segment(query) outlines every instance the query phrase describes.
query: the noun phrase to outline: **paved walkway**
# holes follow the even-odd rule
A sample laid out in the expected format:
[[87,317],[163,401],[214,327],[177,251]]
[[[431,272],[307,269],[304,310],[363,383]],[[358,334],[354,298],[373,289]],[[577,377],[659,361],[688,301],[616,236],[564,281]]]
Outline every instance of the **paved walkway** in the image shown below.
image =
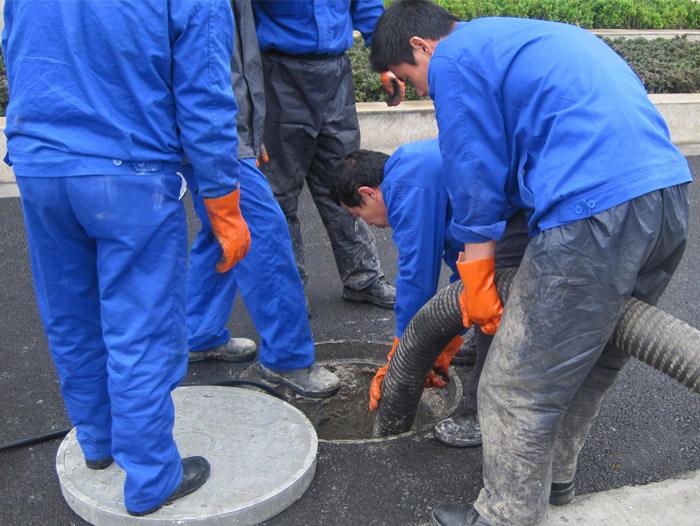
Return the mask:
[[686,477],[640,486],[629,486],[602,492],[576,497],[572,503],[566,506],[549,508],[546,521],[541,526],[570,526],[575,525],[598,526],[655,526],[659,525],[688,526],[700,526],[700,471],[690,472]]

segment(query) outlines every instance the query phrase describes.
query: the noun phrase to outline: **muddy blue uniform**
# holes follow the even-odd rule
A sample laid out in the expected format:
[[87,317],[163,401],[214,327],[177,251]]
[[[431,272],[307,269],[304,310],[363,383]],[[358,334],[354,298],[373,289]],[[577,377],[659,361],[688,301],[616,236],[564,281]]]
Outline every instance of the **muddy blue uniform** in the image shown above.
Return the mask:
[[453,206],[452,234],[463,243],[478,243],[500,238],[512,209],[523,207],[529,210],[530,240],[482,373],[478,401],[484,452],[484,487],[474,507],[492,524],[535,525],[544,514],[551,482],[570,482],[574,477],[578,455],[605,393],[628,358],[607,344],[627,298],[633,295],[650,303],[656,302],[673,274],[685,247],[688,217],[687,184],[691,179],[686,161],[672,143],[664,121],[649,100],[641,82],[623,60],[599,39],[583,29],[557,23],[520,19],[484,18],[461,24],[436,47],[429,66],[430,94],[435,103],[446,184]]

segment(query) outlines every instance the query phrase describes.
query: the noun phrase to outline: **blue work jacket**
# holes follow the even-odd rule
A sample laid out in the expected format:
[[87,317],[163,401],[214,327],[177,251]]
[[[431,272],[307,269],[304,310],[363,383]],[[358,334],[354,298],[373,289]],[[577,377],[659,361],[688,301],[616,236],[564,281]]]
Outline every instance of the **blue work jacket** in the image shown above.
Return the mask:
[[460,24],[437,46],[428,66],[429,91],[435,105],[446,182],[453,208],[452,234],[463,243],[475,243],[499,239],[513,210],[523,207],[529,210],[528,226],[531,236],[549,228],[582,219],[652,191],[692,180],[686,160],[672,143],[665,122],[648,98],[644,86],[628,65],[600,39],[586,30],[560,23],[510,18],[483,18]]
[[396,280],[396,303],[394,308],[396,319],[396,336],[400,337],[415,314],[437,291],[442,259],[453,271],[451,281],[458,279],[456,263],[459,252],[464,246],[450,236],[448,230],[451,214],[447,191],[442,178],[442,161],[437,139],[406,144],[399,148],[386,162],[381,190],[387,208],[388,222],[393,230],[392,236],[398,255],[398,274]]
[[233,46],[233,20],[229,0],[124,0],[117,2],[42,1],[36,2],[5,0],[3,48],[7,70],[10,96],[7,118],[8,159],[17,175],[50,177],[159,171],[165,162],[180,165],[186,157],[191,162],[204,197],[224,196],[236,186],[238,177],[236,119],[236,105],[231,84],[231,57]]
[[338,55],[343,53],[353,45],[353,29],[357,29],[362,35],[367,46],[371,44],[372,33],[377,20],[383,12],[383,0],[254,0],[253,4],[256,20],[258,37],[261,51],[275,50],[292,55],[312,54],[325,55]]

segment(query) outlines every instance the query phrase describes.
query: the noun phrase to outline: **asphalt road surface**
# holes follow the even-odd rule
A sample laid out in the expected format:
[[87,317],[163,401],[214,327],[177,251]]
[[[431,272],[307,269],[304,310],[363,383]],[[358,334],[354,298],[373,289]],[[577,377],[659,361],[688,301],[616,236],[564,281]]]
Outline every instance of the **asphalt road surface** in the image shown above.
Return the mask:
[[[438,445],[428,431],[409,437],[370,445],[320,443],[316,476],[308,491],[294,506],[266,523],[272,525],[416,525],[425,523],[432,506],[455,500],[473,501],[481,486],[481,449],[457,450]],[[581,456],[577,478],[578,494],[667,479],[700,467],[700,398],[660,373],[631,360],[608,397]],[[34,300],[19,198],[0,198],[0,444],[66,427],[68,424]],[[310,277],[307,291],[313,311],[312,328],[317,342],[340,340],[389,342],[393,336],[393,313],[376,307],[347,303],[341,299],[341,287],[327,238],[309,195],[304,193],[302,217]],[[0,525],[86,524],[64,504],[53,464],[60,440],[51,440],[37,445],[0,452]],[[700,280],[696,277],[700,260],[700,189],[691,186],[691,236],[684,259],[659,307],[696,327],[700,327]],[[185,383],[191,384],[215,382],[240,375],[241,367],[227,364],[198,364],[192,367]],[[380,257],[389,281],[394,281],[396,258],[388,230],[375,230]],[[257,334],[239,300],[230,323],[234,335],[257,339]],[[375,346],[368,351],[358,344],[358,354],[382,360],[384,351]],[[700,174],[700,158],[689,158],[695,178]],[[325,346],[317,354],[319,360],[331,358]],[[458,371],[464,382],[469,382],[469,367]],[[191,232],[198,228],[190,212]]]

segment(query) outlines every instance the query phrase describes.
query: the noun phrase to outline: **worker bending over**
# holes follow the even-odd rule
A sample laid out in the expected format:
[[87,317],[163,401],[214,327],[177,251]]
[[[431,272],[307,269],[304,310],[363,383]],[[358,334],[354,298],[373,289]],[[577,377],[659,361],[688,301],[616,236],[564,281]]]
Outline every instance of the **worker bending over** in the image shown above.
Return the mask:
[[[395,338],[389,356],[390,360],[404,331],[415,314],[437,292],[442,260],[452,271],[450,282],[459,279],[456,266],[458,255],[463,246],[448,232],[452,214],[443,178],[442,161],[437,139],[404,144],[391,157],[379,152],[359,150],[346,156],[339,166],[332,189],[332,197],[353,215],[361,218],[371,225],[392,228],[392,238],[398,254],[397,298],[394,310],[396,318]],[[439,422],[434,429],[436,438],[445,444],[464,447],[481,445],[481,439],[477,411],[477,386],[491,338],[477,329],[476,340],[477,358],[466,402],[467,411]],[[523,213],[514,216],[496,250],[497,267],[510,267],[518,265],[527,244],[527,230]],[[459,350],[462,338],[456,337],[437,361],[428,381],[429,386],[443,387],[452,356]],[[376,410],[381,396],[381,384],[388,368],[388,363],[377,371],[370,393],[370,410]]]

